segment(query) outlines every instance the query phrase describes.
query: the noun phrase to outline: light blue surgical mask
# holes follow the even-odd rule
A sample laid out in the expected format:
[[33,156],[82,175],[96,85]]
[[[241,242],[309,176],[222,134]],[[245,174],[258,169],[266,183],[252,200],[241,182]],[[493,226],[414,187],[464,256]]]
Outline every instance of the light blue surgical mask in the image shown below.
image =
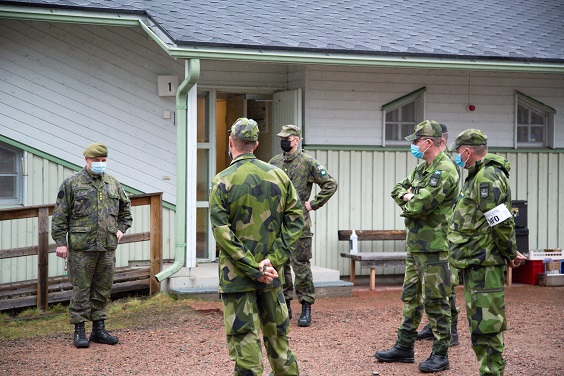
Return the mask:
[[412,144],[411,145],[411,152],[413,155],[415,157],[419,159],[423,157],[424,153],[420,151],[419,146]]
[[469,158],[469,155],[465,162],[462,160],[462,156],[461,155],[466,149],[461,153],[459,155],[458,152],[455,156],[455,159],[456,163],[459,167],[464,168]]
[[421,152],[419,146],[413,144],[412,143],[410,147],[412,155],[418,159],[421,159],[424,155],[424,154],[428,149],[430,146],[430,144],[428,148]]
[[106,162],[93,162],[92,161],[90,170],[95,174],[100,175],[104,173],[106,168]]

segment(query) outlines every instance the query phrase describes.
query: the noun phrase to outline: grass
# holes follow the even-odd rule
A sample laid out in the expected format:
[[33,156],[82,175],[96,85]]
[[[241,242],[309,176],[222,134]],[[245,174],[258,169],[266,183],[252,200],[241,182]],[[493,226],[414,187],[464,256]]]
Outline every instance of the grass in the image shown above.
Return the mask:
[[[23,338],[31,338],[37,336],[46,336],[63,333],[73,333],[74,327],[69,322],[68,307],[57,303],[46,311],[35,308],[22,311],[13,317],[5,313],[0,313],[0,340],[5,340]],[[166,293],[160,293],[151,297],[122,299],[109,303],[107,310],[109,317],[107,329],[118,329],[130,327],[139,323],[141,318],[145,321],[151,317],[157,316],[179,306],[186,306],[186,300],[177,300],[174,295]]]

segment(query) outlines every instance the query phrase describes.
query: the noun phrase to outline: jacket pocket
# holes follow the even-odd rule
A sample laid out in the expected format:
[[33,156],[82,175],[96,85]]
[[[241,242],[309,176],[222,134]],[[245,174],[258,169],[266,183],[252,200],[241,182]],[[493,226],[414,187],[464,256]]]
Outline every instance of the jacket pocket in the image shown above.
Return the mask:
[[113,227],[108,227],[107,231],[106,248],[106,249],[111,250],[113,250],[117,248],[118,243],[117,232],[117,228]]
[[84,226],[82,227],[71,227],[69,233],[69,249],[77,251],[86,250],[90,248],[93,242],[93,236],[91,233],[91,227]]

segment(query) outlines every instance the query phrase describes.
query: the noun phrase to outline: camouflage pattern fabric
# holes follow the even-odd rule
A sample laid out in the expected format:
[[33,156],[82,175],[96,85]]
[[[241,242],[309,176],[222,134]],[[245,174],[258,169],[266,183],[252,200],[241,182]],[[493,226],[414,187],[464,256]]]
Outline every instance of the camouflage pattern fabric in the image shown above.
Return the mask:
[[106,308],[111,292],[115,262],[115,250],[118,244],[117,229],[125,233],[132,223],[131,202],[116,179],[105,173],[99,176],[91,174],[86,167],[79,172],[64,180],[59,189],[52,219],[51,236],[58,246],[69,246],[69,278],[73,287],[69,309],[71,324],[92,320],[107,319]]
[[[425,162],[420,163],[406,179],[397,183],[391,193],[392,197],[402,210],[401,216],[405,218],[405,225],[407,230],[406,247],[408,252],[439,252],[448,250],[447,235],[447,223],[452,213],[452,205],[458,194],[458,175],[454,166],[444,152],[440,152],[428,167]],[[410,187],[414,196],[410,201],[406,202],[402,198],[407,192]]]
[[258,263],[267,257],[283,279],[283,265],[288,260],[295,245],[301,234],[303,223],[302,207],[294,187],[284,172],[258,159],[251,153],[240,155],[232,161],[229,167],[213,178],[210,196],[210,218],[214,237],[220,249],[219,256],[219,293],[251,291],[280,285],[281,281],[276,279],[268,286],[256,280],[263,274],[258,269]]
[[[403,305],[403,321],[398,331],[397,345],[412,349],[424,307],[435,337],[433,351],[440,355],[447,355],[451,329],[451,308],[448,297],[452,294],[452,283],[450,269],[448,264],[447,223],[452,213],[452,205],[458,193],[458,175],[455,167],[444,152],[440,152],[429,166],[424,162],[420,163],[405,180],[398,182],[390,194],[402,210],[401,216],[405,217],[407,258],[402,297]],[[402,198],[410,188],[414,196],[407,203]]]
[[451,255],[450,264],[462,270],[465,294],[466,308],[472,341],[472,346],[480,363],[480,375],[503,375],[505,362],[502,357],[504,346],[503,332],[506,328],[503,279],[504,268],[508,261],[517,256],[513,216],[491,227],[483,214],[503,203],[511,211],[511,194],[509,180],[510,164],[504,158],[491,154],[487,155],[468,169],[468,174],[451,218],[448,237]]
[[486,154],[482,160],[477,162],[468,169],[468,174],[457,202],[449,226],[448,238],[452,255],[451,265],[460,269],[476,266],[506,265],[508,260],[516,258],[517,253],[513,217],[491,228],[483,214],[503,203],[509,211],[511,211],[511,193],[509,181],[510,163],[502,157],[492,154]]
[[[274,156],[269,163],[281,169],[288,175],[294,186],[302,203],[308,202],[312,192],[313,184],[317,184],[321,189],[310,203],[313,211],[323,207],[337,190],[337,182],[316,159],[298,149],[297,151],[290,155],[285,153]],[[311,220],[308,212],[304,205],[303,212],[305,222],[302,237],[310,237],[314,235],[311,232]]]
[[83,170],[64,180],[59,189],[52,220],[51,233],[53,240],[60,246],[68,246],[71,251],[98,251],[115,250],[118,244],[117,235],[117,229],[125,233],[132,223],[131,204],[129,199],[116,179],[105,173],[99,176],[92,175],[85,166]]
[[406,348],[413,349],[417,334],[417,329],[421,321],[424,308],[428,317],[431,328],[434,334],[433,352],[439,355],[447,356],[451,333],[451,306],[447,298],[451,293],[450,273],[448,263],[448,251],[428,253],[407,253],[406,268],[401,298],[403,303],[402,307],[403,319],[402,323],[398,330],[398,337],[396,345]]
[[70,251],[68,256],[69,260],[69,279],[73,287],[69,309],[71,324],[87,321],[106,320],[108,316],[105,310],[110,296],[113,282],[115,263],[115,251],[107,251],[103,252],[95,251],[90,252],[74,251]]
[[300,303],[305,302],[312,304],[315,302],[315,291],[314,287],[310,261],[312,257],[312,237],[307,238],[302,238],[298,241],[297,246],[292,255],[289,263],[287,262],[284,266],[284,273],[285,277],[284,288],[284,295],[286,300],[291,300],[294,289],[294,284],[292,281],[292,268],[295,276],[295,288],[296,294]]
[[[317,184],[321,189],[310,203],[312,210],[316,210],[324,206],[337,190],[337,182],[316,159],[297,149],[293,154],[282,153],[272,158],[269,163],[283,170],[289,177],[295,187],[303,206],[303,214],[305,222],[301,238],[312,238],[310,215],[304,204],[310,199],[313,184]],[[311,269],[310,261],[312,257],[311,240],[301,242],[294,252],[292,257],[285,267],[285,279],[284,292],[287,300],[291,299],[293,290],[290,266],[294,269],[296,292],[299,303],[307,302],[311,304],[315,303],[315,293]]]
[[290,326],[287,309],[281,288],[265,289],[252,292],[221,294],[228,347],[230,359],[236,362],[234,375],[263,376],[263,359],[261,347],[260,330],[262,328],[264,343],[270,364],[275,375],[299,375],[298,364],[295,356],[288,346],[287,336]]
[[284,301],[280,279],[276,279],[269,285],[256,281],[262,274],[258,269],[259,261],[269,258],[283,280],[283,265],[287,261],[301,234],[303,223],[302,207],[294,187],[288,177],[283,171],[257,159],[252,153],[237,156],[228,167],[214,178],[210,195],[210,218],[213,233],[220,250],[219,265],[219,288],[224,308],[224,318],[230,358],[236,362],[234,375],[262,375],[262,356],[258,331],[262,328],[267,355],[275,374],[298,375],[297,360],[288,345],[286,336],[289,329],[288,311]]
[[480,365],[480,375],[491,375],[500,376],[504,375],[505,362],[502,356],[504,348],[504,332],[506,328],[506,319],[504,297],[504,266],[492,266],[468,268],[463,270],[464,286],[467,316],[471,335],[471,343]]

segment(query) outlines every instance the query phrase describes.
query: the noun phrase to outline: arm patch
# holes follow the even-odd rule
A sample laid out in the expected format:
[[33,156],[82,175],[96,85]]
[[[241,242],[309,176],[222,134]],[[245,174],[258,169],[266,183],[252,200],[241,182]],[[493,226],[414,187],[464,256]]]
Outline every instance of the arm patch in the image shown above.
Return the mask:
[[58,199],[62,199],[64,196],[64,191],[60,190],[62,191],[59,191],[57,197]]
[[483,199],[487,199],[490,195],[491,188],[490,190],[490,188],[491,184],[486,182],[487,183],[480,183],[480,198]]
[[440,170],[436,170],[432,175],[429,182],[429,186],[433,187],[437,187],[437,186],[439,183],[442,173],[442,171]]

